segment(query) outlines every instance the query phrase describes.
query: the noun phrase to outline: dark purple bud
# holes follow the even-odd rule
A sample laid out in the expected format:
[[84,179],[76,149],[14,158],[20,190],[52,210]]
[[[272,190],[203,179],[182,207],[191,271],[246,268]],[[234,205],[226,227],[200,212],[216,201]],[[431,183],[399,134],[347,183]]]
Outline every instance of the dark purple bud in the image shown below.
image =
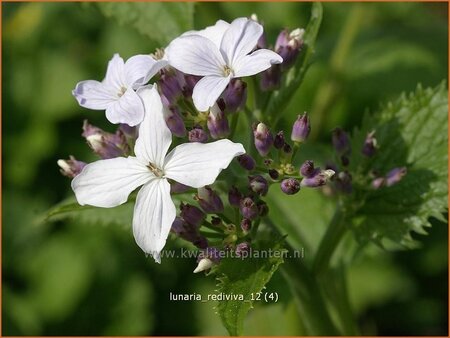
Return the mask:
[[281,149],[285,144],[285,139],[283,131],[279,131],[276,135],[274,139],[274,147],[277,149]]
[[208,135],[204,129],[198,126],[195,126],[190,132],[189,130],[188,136],[189,142],[193,142],[206,143],[208,139]]
[[172,106],[172,107],[164,109],[164,116],[166,123],[172,134],[178,137],[184,137],[186,134],[186,128],[183,120],[179,112],[178,108]]
[[268,91],[275,90],[279,88],[280,88],[282,74],[280,65],[279,64],[275,64],[265,71],[261,73],[261,78],[260,87],[262,91]]
[[208,247],[208,243],[207,239],[203,236],[202,235],[198,235],[192,242],[197,248],[202,249],[206,249]]
[[180,208],[180,215],[188,224],[197,228],[199,227],[204,220],[206,215],[197,207],[193,206],[193,205],[181,203]]
[[217,226],[219,226],[222,222],[221,218],[214,216],[211,219],[211,224]]
[[261,196],[265,196],[267,194],[268,190],[268,183],[266,179],[262,176],[261,175],[258,175],[254,176],[250,176],[248,177],[250,190]]
[[177,216],[172,224],[171,232],[175,233],[178,237],[183,238],[183,239],[192,243],[199,248],[203,248],[207,247],[208,243],[206,238],[198,233],[197,228],[191,225],[190,225],[181,218]]
[[250,231],[252,223],[250,222],[252,221],[246,218],[243,218],[240,224],[241,226],[242,231],[246,233]]
[[182,88],[180,85],[178,77],[173,73],[168,72],[164,72],[161,76],[158,82],[158,87],[160,91],[166,98],[170,104],[175,104],[182,95]]
[[249,197],[246,197],[240,201],[240,211],[243,217],[251,220],[255,219],[258,215],[258,208],[254,201]]
[[237,257],[244,259],[249,257],[251,250],[250,244],[247,242],[244,242],[240,243],[236,246],[235,253]]
[[274,180],[278,179],[279,177],[279,172],[275,169],[270,169],[269,172],[268,171],[270,177]]
[[271,159],[264,159],[264,165],[268,167],[272,166],[273,162],[273,160]]
[[224,103],[226,112],[233,113],[241,109],[245,104],[247,97],[247,84],[239,79],[232,79],[227,87],[223,93],[222,96]]
[[350,161],[349,157],[347,155],[343,155],[340,157],[341,163],[342,165],[346,167],[347,166],[349,165]]
[[282,149],[284,154],[287,155],[293,154],[292,153],[292,148],[289,144],[285,143]]
[[254,129],[254,140],[255,146],[260,155],[264,157],[267,156],[273,143],[273,137],[269,129],[264,123],[260,122]]
[[234,186],[232,186],[228,194],[228,199],[231,206],[235,207],[239,207],[241,198],[242,198],[242,195],[238,189]]
[[57,161],[58,166],[60,167],[60,171],[62,175],[72,178],[78,175],[86,165],[86,163],[81,161],[76,160],[75,157],[71,156],[70,155],[69,160],[63,160],[61,159]]
[[184,75],[184,84],[182,87],[183,94],[186,98],[190,98],[192,97],[193,89],[197,83],[201,78],[202,77],[191,75]]
[[107,159],[124,156],[128,156],[130,153],[130,148],[126,138],[120,127],[115,134],[108,133],[99,128],[89,124],[86,119],[83,124],[83,131],[82,136],[85,137],[88,144],[94,152],[98,155],[103,159]]
[[290,195],[296,194],[300,189],[300,183],[297,179],[291,178],[287,178],[289,179],[284,179],[281,183],[281,189],[285,194]]
[[406,175],[407,171],[406,167],[398,167],[400,168],[395,168],[388,172],[388,173],[386,176],[386,186],[390,187],[390,186],[394,185],[399,182],[400,182],[402,178]]
[[380,188],[385,185],[385,178],[383,177],[378,177],[373,180],[371,186],[372,184],[372,187],[376,190]]
[[297,120],[294,122],[291,135],[291,140],[295,142],[304,142],[307,138],[309,134],[311,129],[310,120],[306,112],[302,115],[298,115]]
[[311,177],[315,174],[314,165],[313,161],[309,160],[306,160],[302,165],[300,169],[300,174],[304,177]]
[[171,232],[172,232],[179,236],[186,232],[186,223],[182,218],[178,217],[176,217],[172,224],[171,228]]
[[327,163],[326,161],[325,169],[330,169],[334,171],[336,174],[339,171],[336,164],[334,162],[328,161]]
[[211,110],[208,116],[207,125],[209,131],[213,139],[217,139],[227,137],[230,131],[229,127],[228,120],[224,112],[215,104],[211,109]]
[[216,192],[206,185],[205,187],[199,188],[196,197],[197,200],[202,209],[207,213],[220,213],[224,210],[224,206],[220,198]]
[[334,147],[336,151],[339,155],[349,155],[351,151],[351,147],[350,140],[348,135],[345,131],[340,128],[335,128],[332,132],[332,142]]
[[132,142],[133,143],[134,143],[138,135],[138,128],[136,127],[132,127],[126,124],[120,124],[119,129],[123,133],[127,140]]
[[263,201],[259,201],[257,204],[259,216],[262,217],[266,216],[268,214],[269,210],[267,203],[266,203]]
[[368,133],[364,142],[364,144],[362,150],[363,155],[368,156],[366,157],[371,157],[375,154],[377,146],[377,141],[375,137],[374,138],[375,131],[371,131],[373,132]]
[[183,193],[192,188],[190,187],[185,185],[177,182],[176,181],[172,181],[170,187],[170,193],[172,194]]
[[248,154],[244,154],[237,157],[237,160],[242,167],[247,170],[250,171],[254,169],[256,164],[254,159],[249,155]]
[[335,180],[334,180],[336,188],[340,191],[344,193],[348,194],[352,193],[352,178],[351,174],[347,171],[341,171],[343,172],[339,172],[335,177]]
[[304,30],[298,28],[290,32],[287,30],[283,30],[278,36],[275,46],[275,52],[279,54],[283,59],[281,66],[282,69],[285,70],[291,67],[295,62],[299,54],[303,44],[303,40]]
[[325,185],[335,173],[334,171],[329,169],[321,171],[319,167],[314,171],[316,172],[312,177],[304,178],[302,179],[301,184],[302,187],[317,187]]

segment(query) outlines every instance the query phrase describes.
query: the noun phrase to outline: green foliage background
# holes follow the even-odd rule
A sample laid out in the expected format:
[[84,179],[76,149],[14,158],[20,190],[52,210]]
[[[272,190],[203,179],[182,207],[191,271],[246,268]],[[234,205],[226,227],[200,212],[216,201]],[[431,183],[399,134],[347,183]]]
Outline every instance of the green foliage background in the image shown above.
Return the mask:
[[[114,128],[105,122],[104,113],[79,108],[70,92],[80,79],[102,79],[107,61],[117,51],[125,58],[138,53],[150,53],[183,31],[212,24],[219,18],[227,20],[256,13],[264,22],[269,41],[273,42],[280,28],[305,26],[309,17],[311,3],[201,3],[197,4],[125,3],[82,4],[68,3],[2,3],[2,71],[3,194],[2,245],[2,335],[218,335],[226,333],[211,303],[169,302],[169,293],[210,293],[216,288],[214,279],[192,274],[194,259],[166,259],[160,266],[145,257],[135,243],[127,223],[118,221],[116,225],[97,224],[95,216],[42,224],[42,216],[49,207],[71,195],[69,180],[59,174],[55,161],[70,154],[87,161],[95,159],[80,137],[82,120],[86,118],[107,130]],[[311,113],[313,129],[312,140],[300,157],[324,161],[330,154],[330,130],[338,124],[348,130],[360,125],[365,111],[377,112],[380,102],[394,100],[400,93],[413,91],[417,84],[434,87],[447,77],[448,50],[447,5],[443,3],[325,3],[322,26],[319,32],[314,60],[295,99],[281,118],[279,126],[287,132],[296,115],[306,110]],[[414,251],[385,252],[373,246],[351,264],[347,277],[351,304],[364,335],[447,335],[447,224],[432,218],[428,236],[421,236],[422,249]],[[333,212],[333,204],[316,191],[306,190],[289,199],[273,187],[270,207],[294,247],[304,247],[308,259],[308,252],[315,250]],[[280,300],[277,304],[256,304],[246,320],[244,333],[264,335],[302,335],[304,328],[287,286],[280,273],[276,273],[266,289],[279,292]],[[169,246],[178,248],[179,242],[171,240]],[[350,235],[346,243],[355,245]]]

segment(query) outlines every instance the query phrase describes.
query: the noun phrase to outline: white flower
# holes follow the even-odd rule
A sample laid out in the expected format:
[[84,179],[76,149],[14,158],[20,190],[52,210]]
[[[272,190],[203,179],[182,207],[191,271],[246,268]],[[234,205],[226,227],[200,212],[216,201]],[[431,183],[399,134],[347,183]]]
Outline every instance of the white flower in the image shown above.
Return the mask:
[[226,168],[234,157],[245,153],[243,146],[226,139],[206,144],[198,143],[187,143],[179,145],[167,154],[171,141],[171,133],[166,124],[163,115],[164,108],[156,87],[146,86],[138,91],[146,111],[144,121],[140,124],[139,135],[134,149],[136,157],[119,157],[95,162],[85,166],[81,173],[73,179],[72,186],[79,204],[109,208],[125,203],[130,193],[138,187],[143,185],[137,196],[133,219],[133,231],[136,242],[144,252],[152,255],[156,261],[160,262],[160,252],[164,246],[176,214],[175,206],[171,199],[168,179],[196,188],[202,187],[213,183],[222,169]]
[[251,76],[270,68],[272,64],[282,63],[283,59],[276,53],[267,49],[260,49],[252,52],[263,32],[263,27],[255,21],[244,18],[238,18],[228,25],[222,21],[218,21],[216,25],[199,32],[189,32],[172,41],[166,50],[168,59],[171,66],[185,73],[204,77],[195,86],[193,92],[193,100],[196,107],[199,111],[207,111],[217,100],[232,78]]
[[82,107],[97,110],[106,110],[106,117],[112,124],[125,123],[131,126],[141,123],[144,117],[144,108],[141,100],[138,96],[135,90],[149,81],[159,70],[167,65],[167,61],[163,60],[156,61],[150,55],[137,55],[130,58],[125,62],[118,54],[114,54],[113,58],[109,61],[106,75],[103,81],[87,80],[78,83],[72,93]]

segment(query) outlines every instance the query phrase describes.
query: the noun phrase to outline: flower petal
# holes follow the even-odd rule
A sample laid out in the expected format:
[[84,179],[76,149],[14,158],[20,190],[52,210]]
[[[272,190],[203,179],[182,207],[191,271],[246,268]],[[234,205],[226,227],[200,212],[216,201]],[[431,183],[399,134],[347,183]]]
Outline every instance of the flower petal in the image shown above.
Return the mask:
[[105,86],[100,82],[93,80],[85,80],[87,81],[82,81],[77,84],[75,89],[71,92],[81,106],[87,108],[97,110],[103,110],[107,108],[110,104],[117,101],[118,97]]
[[196,35],[189,35],[185,36],[182,36],[172,41],[166,49],[166,53],[171,66],[187,74],[201,76],[214,75],[221,76],[223,73],[225,62],[216,45],[210,40],[202,36]]
[[263,71],[269,68],[274,64],[278,64],[283,61],[282,57],[276,53],[270,50],[266,49],[261,49],[254,52],[239,59],[234,66],[234,77],[242,77],[254,75]]
[[133,190],[147,182],[154,177],[147,167],[134,157],[122,158],[124,157],[112,158],[114,159],[101,160],[91,163],[85,166],[79,175],[73,179],[71,185],[77,200],[80,205],[89,205],[108,208],[122,204],[127,201],[128,196]]
[[166,177],[174,180],[180,183],[196,188],[211,184],[215,181],[221,170],[226,168],[234,157],[245,153],[244,147],[239,143],[234,143],[226,138],[221,140],[206,144],[198,143],[185,143],[178,146],[171,151],[166,158],[164,169]]
[[220,49],[228,65],[234,68],[234,65],[237,60],[251,52],[257,44],[259,38],[263,32],[263,27],[255,21],[244,18],[238,18],[233,21],[225,33],[222,40]]
[[219,48],[220,48],[221,42],[224,34],[227,29],[229,28],[230,24],[227,22],[223,20],[218,20],[215,25],[211,26],[208,27],[202,30],[196,31],[195,30],[189,31],[183,34],[182,36],[193,35],[199,35],[209,39],[210,40]]
[[125,71],[126,83],[128,86],[136,88],[145,84],[161,69],[167,66],[168,62],[164,60],[157,60],[153,59],[150,55],[136,55],[131,57],[126,61],[125,66]]
[[142,100],[145,110],[145,117],[139,128],[139,135],[135,145],[135,153],[138,158],[142,160],[153,164],[162,169],[164,158],[168,150],[172,140],[172,135],[164,119],[164,108],[156,86],[146,86],[137,91]]
[[170,195],[170,185],[166,179],[154,179],[148,183],[139,191],[134,209],[133,224],[133,232],[136,242],[145,253],[152,255],[156,262],[160,263],[160,253],[164,246],[174,220],[176,216],[176,209]]
[[201,79],[195,86],[193,90],[192,98],[195,106],[199,111],[208,111],[215,103],[226,87],[230,81],[230,76],[226,77],[220,76],[206,76]]
[[144,117],[144,107],[142,102],[140,98],[132,88],[128,88],[122,96],[115,102],[109,105],[106,110],[106,116],[109,121],[114,124],[123,123],[127,124],[130,126],[135,126],[140,123],[141,123]]
[[125,81],[124,60],[120,56],[117,52],[110,61],[109,60],[105,78],[102,83],[113,87],[119,91],[125,85]]

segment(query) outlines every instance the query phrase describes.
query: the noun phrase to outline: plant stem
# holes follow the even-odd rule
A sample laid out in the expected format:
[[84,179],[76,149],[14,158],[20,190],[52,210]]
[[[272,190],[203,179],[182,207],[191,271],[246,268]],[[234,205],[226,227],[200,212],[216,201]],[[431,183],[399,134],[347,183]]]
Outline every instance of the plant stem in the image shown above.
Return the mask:
[[230,126],[231,131],[229,137],[228,137],[231,141],[233,138],[237,128],[238,120],[240,113],[241,112],[235,112],[232,117],[231,120],[231,128]]

